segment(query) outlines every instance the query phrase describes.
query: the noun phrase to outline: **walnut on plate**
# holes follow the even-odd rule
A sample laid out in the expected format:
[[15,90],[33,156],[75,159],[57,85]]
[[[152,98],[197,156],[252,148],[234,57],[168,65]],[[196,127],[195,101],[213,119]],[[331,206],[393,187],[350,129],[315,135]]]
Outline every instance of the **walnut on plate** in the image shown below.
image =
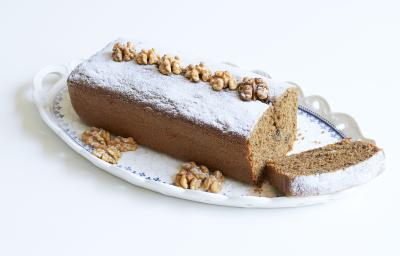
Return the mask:
[[135,49],[133,43],[129,41],[124,45],[118,42],[113,46],[112,55],[112,59],[115,61],[119,62],[124,61],[128,61],[132,60],[135,56]]
[[92,154],[101,159],[107,162],[112,164],[116,164],[120,158],[121,157],[121,153],[119,149],[117,147],[113,146],[110,146],[105,149],[101,148],[97,148],[93,150]]
[[121,156],[121,152],[134,151],[137,149],[138,145],[132,137],[111,136],[109,132],[103,129],[95,127],[91,127],[83,132],[81,137],[83,142],[93,147],[92,154],[101,159],[105,161],[113,164],[117,163]]
[[201,189],[208,192],[217,193],[221,190],[224,182],[224,177],[220,171],[215,171],[211,173],[207,167],[203,165],[198,166],[195,162],[182,163],[180,170],[176,173],[174,185],[180,187],[187,189],[196,190]]
[[133,151],[135,151],[138,147],[138,146],[135,140],[131,137],[127,137],[115,136],[114,138],[113,136],[109,144],[110,146],[114,146],[119,150],[122,152]]
[[84,143],[89,145],[95,148],[99,148],[106,149],[111,139],[110,133],[104,130],[96,127],[91,127],[83,132],[81,138]]

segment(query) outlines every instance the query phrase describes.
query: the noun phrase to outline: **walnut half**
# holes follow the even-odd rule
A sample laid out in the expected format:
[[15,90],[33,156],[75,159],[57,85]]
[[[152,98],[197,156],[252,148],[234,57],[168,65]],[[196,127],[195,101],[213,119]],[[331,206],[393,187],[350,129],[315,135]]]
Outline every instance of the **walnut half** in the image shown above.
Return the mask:
[[158,66],[160,73],[161,73],[165,75],[176,74],[176,75],[181,74],[182,70],[180,66],[180,60],[178,56],[172,57],[168,55],[164,55],[161,59],[159,63],[159,68]]
[[224,182],[224,177],[220,171],[214,171],[212,174],[207,167],[202,165],[198,166],[195,162],[191,162],[187,163],[182,163],[181,168],[176,175],[174,185],[180,187],[187,189],[196,190],[201,189],[208,192],[217,193],[221,190]]
[[135,151],[138,147],[138,146],[135,140],[131,137],[124,138],[124,137],[119,136],[115,136],[114,138],[113,136],[109,144],[110,146],[114,146],[119,150],[122,152],[133,151]]
[[110,146],[105,149],[99,148],[94,149],[92,153],[92,154],[101,159],[107,162],[112,164],[116,164],[120,158],[121,156],[121,152],[116,147],[112,146]]
[[111,139],[110,133],[102,129],[94,127],[91,127],[83,132],[81,138],[84,143],[89,145],[95,148],[99,148],[106,149]]
[[126,45],[124,45],[118,42],[113,46],[112,55],[112,59],[115,61],[119,62],[124,61],[128,61],[132,60],[135,56],[135,51],[134,46],[132,42],[127,42]]
[[121,152],[131,151],[135,151],[138,146],[134,139],[130,137],[125,138],[120,136],[111,136],[109,132],[99,128],[91,127],[83,132],[81,137],[83,142],[93,147],[92,154],[101,159],[105,161],[113,164],[117,163],[121,156]]
[[225,88],[229,88],[231,90],[236,90],[238,86],[237,87],[237,83],[234,77],[227,71],[216,71],[214,75],[211,77],[210,82],[210,83],[212,87],[215,91],[219,91]]
[[201,62],[200,64],[194,66],[192,65],[188,65],[185,69],[185,77],[189,79],[190,81],[194,82],[198,82],[201,80],[205,82],[207,82],[210,80],[211,76],[211,70],[204,65],[205,64]]
[[158,64],[159,60],[159,56],[156,53],[154,48],[147,50],[142,49],[135,57],[136,62],[141,65],[149,65]]
[[269,92],[267,83],[262,79],[260,78],[253,78],[245,77],[239,85],[238,90],[239,96],[242,100],[246,101],[253,100],[258,100],[265,101],[269,98],[268,97]]

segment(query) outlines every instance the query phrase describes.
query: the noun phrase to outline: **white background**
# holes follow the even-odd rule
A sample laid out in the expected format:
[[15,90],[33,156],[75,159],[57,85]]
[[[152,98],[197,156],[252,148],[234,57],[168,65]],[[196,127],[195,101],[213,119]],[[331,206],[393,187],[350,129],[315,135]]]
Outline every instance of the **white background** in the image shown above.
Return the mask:
[[[399,244],[399,144],[400,60],[400,6],[399,1],[243,1],[239,4],[234,1],[150,1],[104,2],[6,1],[0,0],[0,132],[1,136],[0,157],[0,255],[186,255],[278,255],[400,255]],[[332,203],[304,208],[267,210],[229,208],[201,204],[170,198],[135,187],[108,174],[93,166],[66,146],[41,120],[31,98],[32,77],[42,67],[49,64],[61,64],[73,59],[89,56],[119,35],[160,42],[203,56],[230,61],[249,69],[264,69],[277,79],[294,81],[302,86],[306,94],[319,94],[328,99],[333,110],[348,113],[355,117],[366,136],[374,139],[386,150],[388,171],[352,196]]]

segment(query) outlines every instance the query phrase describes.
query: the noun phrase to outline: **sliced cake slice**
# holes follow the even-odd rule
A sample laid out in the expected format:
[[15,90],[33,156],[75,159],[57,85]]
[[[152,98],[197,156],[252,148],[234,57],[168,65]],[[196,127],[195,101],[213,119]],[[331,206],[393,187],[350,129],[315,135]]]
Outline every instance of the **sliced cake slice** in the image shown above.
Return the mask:
[[375,145],[365,142],[346,139],[337,143],[292,155],[280,158],[268,163],[266,167],[266,175],[269,182],[285,195],[290,196],[309,196],[327,194],[343,190],[358,185],[365,183],[380,174],[384,169],[384,152]]

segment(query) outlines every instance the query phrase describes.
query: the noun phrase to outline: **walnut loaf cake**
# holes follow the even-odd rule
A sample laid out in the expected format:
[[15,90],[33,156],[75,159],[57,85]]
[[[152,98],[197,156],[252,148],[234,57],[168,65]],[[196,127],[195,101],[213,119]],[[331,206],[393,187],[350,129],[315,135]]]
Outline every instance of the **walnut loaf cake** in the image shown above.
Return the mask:
[[358,141],[351,142],[348,138],[340,142],[297,154],[281,158],[267,164],[266,171],[269,182],[284,194],[290,196],[309,196],[327,194],[343,190],[358,185],[365,183],[380,174],[384,169],[384,152],[376,146],[366,142]]
[[[203,81],[194,84],[184,76],[172,74],[168,75],[161,74],[157,65],[141,65],[136,61],[113,61],[112,54],[115,41],[90,58],[79,65],[73,70],[68,79],[68,89],[73,107],[83,122],[89,125],[103,128],[115,134],[123,136],[131,136],[140,144],[184,160],[195,161],[221,171],[228,176],[247,183],[256,183],[260,177],[267,160],[284,155],[290,150],[295,139],[297,110],[297,89],[288,83],[274,81],[251,72],[245,71],[227,64],[201,60],[211,70],[229,71],[239,82],[243,77],[263,78],[268,85],[269,91],[268,101],[255,100],[243,101],[238,95],[237,91],[225,90],[216,91]],[[189,64],[198,64],[200,60],[190,59],[180,55],[182,67]],[[155,45],[132,41],[136,49],[150,49]],[[158,52],[170,54],[177,54],[157,47]],[[125,43],[126,39],[117,41]]]

